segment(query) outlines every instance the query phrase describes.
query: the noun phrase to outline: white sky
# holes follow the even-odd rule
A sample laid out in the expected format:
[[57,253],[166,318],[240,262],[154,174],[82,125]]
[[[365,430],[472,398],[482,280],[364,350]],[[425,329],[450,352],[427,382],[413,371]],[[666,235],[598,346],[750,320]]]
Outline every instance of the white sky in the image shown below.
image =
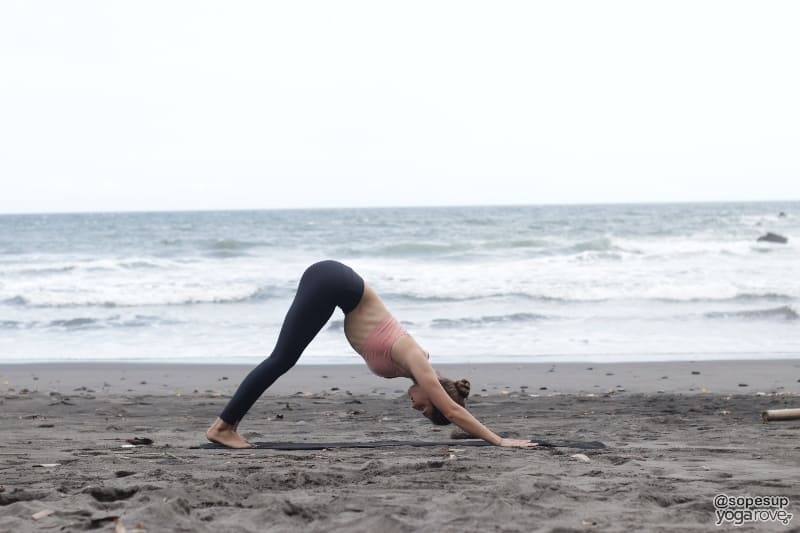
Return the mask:
[[0,213],[26,212],[602,202],[800,199],[800,2],[674,1],[422,2],[340,1],[302,2],[53,1],[5,0],[0,5]]

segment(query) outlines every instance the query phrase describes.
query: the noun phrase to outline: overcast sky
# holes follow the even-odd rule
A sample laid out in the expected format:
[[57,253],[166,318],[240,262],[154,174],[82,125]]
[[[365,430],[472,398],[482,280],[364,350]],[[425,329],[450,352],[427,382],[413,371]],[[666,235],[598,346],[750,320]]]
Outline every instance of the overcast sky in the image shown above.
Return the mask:
[[0,213],[84,211],[663,201],[800,199],[800,2],[673,1],[423,2],[346,2],[56,1],[2,0],[0,16]]

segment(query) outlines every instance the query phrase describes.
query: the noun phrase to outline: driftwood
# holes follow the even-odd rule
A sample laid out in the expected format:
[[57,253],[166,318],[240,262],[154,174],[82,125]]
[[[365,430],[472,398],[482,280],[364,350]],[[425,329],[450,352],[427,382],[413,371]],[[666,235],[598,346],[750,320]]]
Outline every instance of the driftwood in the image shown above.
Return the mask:
[[762,413],[761,417],[763,423],[770,421],[795,420],[800,419],[800,408],[794,408],[790,409],[783,409],[767,410]]

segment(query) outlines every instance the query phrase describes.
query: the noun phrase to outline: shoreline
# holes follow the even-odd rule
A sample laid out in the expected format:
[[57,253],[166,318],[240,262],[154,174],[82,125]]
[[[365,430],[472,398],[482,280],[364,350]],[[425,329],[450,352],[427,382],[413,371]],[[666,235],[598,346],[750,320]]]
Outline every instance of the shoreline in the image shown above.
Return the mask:
[[[800,358],[796,359],[687,361],[632,363],[506,363],[484,364],[442,364],[434,366],[440,374],[453,379],[466,378],[472,383],[472,395],[486,396],[516,393],[541,396],[557,394],[596,394],[612,392],[685,394],[727,394],[776,393],[800,394]],[[28,391],[69,393],[82,387],[98,394],[187,394],[213,391],[218,394],[230,395],[254,365],[230,364],[87,362],[65,362],[61,363],[0,363],[0,392]],[[384,379],[372,374],[364,364],[331,364],[327,365],[297,365],[275,382],[264,394],[281,396],[312,392],[389,396],[404,393],[411,381],[403,379]]]

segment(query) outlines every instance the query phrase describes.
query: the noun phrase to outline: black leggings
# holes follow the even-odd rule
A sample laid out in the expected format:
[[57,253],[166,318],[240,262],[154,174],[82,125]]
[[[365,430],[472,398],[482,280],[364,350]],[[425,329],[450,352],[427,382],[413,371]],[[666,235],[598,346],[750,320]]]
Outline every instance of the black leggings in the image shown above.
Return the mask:
[[338,262],[329,260],[313,264],[306,270],[301,278],[295,298],[285,318],[275,347],[271,355],[248,374],[239,387],[219,417],[228,424],[234,424],[241,420],[263,392],[296,363],[304,350],[329,319],[337,305],[346,314],[353,310],[361,300],[364,288],[364,280],[350,268]]

